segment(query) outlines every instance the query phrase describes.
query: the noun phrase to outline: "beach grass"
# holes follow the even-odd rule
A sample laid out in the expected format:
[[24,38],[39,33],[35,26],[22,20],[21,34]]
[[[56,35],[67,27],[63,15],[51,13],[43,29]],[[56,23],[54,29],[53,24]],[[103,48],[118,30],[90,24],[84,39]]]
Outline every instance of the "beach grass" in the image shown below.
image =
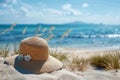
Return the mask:
[[89,62],[88,59],[85,58],[75,57],[73,58],[72,59],[70,65],[71,70],[75,71],[74,70],[80,71],[84,71],[87,70]]
[[100,67],[106,70],[119,69],[120,69],[120,53],[113,53],[111,54],[97,55],[90,58],[91,62],[90,61],[91,65],[92,65],[96,67]]
[[44,39],[47,41],[49,41],[55,36],[52,34],[50,35],[46,38]]
[[0,33],[0,34],[4,34],[8,32],[13,31],[15,26],[17,25],[15,23],[13,24],[8,28],[4,30],[1,32]]
[[25,27],[24,28],[22,32],[23,36],[27,31],[27,26]]
[[41,25],[37,27],[34,34],[35,36],[38,32],[39,34],[40,28],[41,30]]
[[100,68],[99,69],[108,70],[112,70],[116,69],[114,70],[120,69],[120,53],[116,51],[110,51],[112,52],[108,51],[106,52],[102,55],[94,55],[88,58],[82,58],[77,56],[77,57],[72,56],[71,60],[70,57],[70,55],[66,53],[67,54],[63,53],[58,53],[58,49],[56,48],[55,50],[50,52],[50,56],[51,55],[56,58],[63,62],[65,65],[64,67],[67,68],[65,67],[69,67],[69,70],[73,71],[77,70],[79,71],[83,71],[87,70],[90,65],[96,68],[96,69]]
[[69,53],[65,52],[60,53],[58,50],[58,48],[55,48],[55,50],[51,50],[50,53],[50,55],[56,58],[61,61],[64,65],[63,68],[65,68],[72,71],[76,70],[81,71],[85,71],[87,68],[89,63],[88,59],[84,58],[82,58],[72,56],[75,57],[70,59],[70,57]]
[[97,67],[104,67],[102,64],[106,58],[106,57],[98,55],[96,55],[90,58],[91,62],[91,65]]
[[63,53],[61,54],[56,54],[52,53],[54,54],[49,54],[52,56],[63,62],[67,60],[68,59],[68,55]]
[[68,30],[64,32],[60,39],[61,40],[66,37],[68,37],[69,33],[73,30],[72,29],[68,29]]
[[14,43],[14,54],[19,54],[19,50],[17,46],[18,45]]
[[42,33],[34,35],[34,37],[40,37],[44,35],[45,34]]
[[8,44],[6,44],[4,48],[0,48],[0,55],[5,59],[7,57],[8,57],[10,49]]
[[56,47],[55,50],[52,50],[51,48],[50,55],[52,56],[63,62],[67,61],[69,57],[67,53],[58,53],[58,49]]

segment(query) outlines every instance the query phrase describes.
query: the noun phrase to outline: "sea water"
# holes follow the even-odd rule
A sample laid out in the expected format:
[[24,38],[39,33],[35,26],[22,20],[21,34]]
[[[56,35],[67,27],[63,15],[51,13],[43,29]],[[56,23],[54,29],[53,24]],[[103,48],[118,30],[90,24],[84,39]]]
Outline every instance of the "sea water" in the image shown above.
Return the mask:
[[[1,47],[5,44],[15,44],[15,43],[19,44],[21,40],[27,37],[31,37],[36,35],[38,34],[42,34],[42,35],[38,37],[41,37],[47,39],[49,39],[48,42],[51,47],[58,47],[75,48],[83,48],[102,47],[119,47],[120,45],[120,25],[54,25],[36,24],[26,24],[22,25],[19,24],[15,26],[12,30],[6,31],[6,29],[8,29],[12,26],[10,25],[5,25],[1,24],[0,27],[0,47]],[[49,30],[51,29],[52,26],[53,28],[53,30]]]

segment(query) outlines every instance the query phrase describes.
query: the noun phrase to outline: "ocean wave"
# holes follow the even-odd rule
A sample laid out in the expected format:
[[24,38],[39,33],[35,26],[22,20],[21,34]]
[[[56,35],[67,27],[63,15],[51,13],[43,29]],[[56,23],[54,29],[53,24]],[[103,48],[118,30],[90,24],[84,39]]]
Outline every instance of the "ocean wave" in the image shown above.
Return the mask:
[[120,34],[104,34],[106,35],[101,34],[97,35],[99,34],[94,35],[90,35],[89,34],[85,35],[70,35],[66,38],[120,38]]
[[120,34],[109,34],[108,37],[111,38],[120,38]]
[[[78,34],[80,35],[76,34],[71,34],[66,37],[64,38],[76,38],[83,39],[88,38],[86,39],[92,38],[90,39],[94,38],[92,39],[99,38],[120,38],[120,34]],[[32,36],[34,35],[31,33],[23,35],[18,33],[14,33],[16,34],[8,34],[0,35],[1,39],[0,37],[0,41],[8,40],[12,40],[17,39],[15,40],[20,40],[25,37]],[[57,34],[52,38],[61,38],[62,35],[61,34]],[[47,35],[43,35],[42,37],[45,38],[43,37],[47,37]]]

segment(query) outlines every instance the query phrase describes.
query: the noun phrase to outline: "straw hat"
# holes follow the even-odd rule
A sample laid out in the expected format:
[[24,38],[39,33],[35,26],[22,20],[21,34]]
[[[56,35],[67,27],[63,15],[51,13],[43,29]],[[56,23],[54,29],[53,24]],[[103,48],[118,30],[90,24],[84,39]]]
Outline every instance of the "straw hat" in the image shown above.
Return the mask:
[[19,55],[11,56],[13,57],[8,57],[6,60],[7,63],[12,65],[19,71],[23,73],[33,73],[37,74],[47,72],[51,72],[56,70],[60,70],[58,69],[62,68],[63,64],[60,61],[53,57],[49,55],[49,48],[48,44],[44,39],[37,37],[28,37],[30,38],[26,38],[21,41],[20,47],[20,51]]

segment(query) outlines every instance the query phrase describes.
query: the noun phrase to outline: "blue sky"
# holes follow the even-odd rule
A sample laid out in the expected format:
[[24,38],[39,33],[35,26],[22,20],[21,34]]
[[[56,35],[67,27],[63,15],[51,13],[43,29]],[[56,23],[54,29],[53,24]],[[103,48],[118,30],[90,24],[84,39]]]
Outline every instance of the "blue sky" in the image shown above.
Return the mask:
[[56,24],[62,23],[66,23],[70,22],[79,21],[90,23],[95,23],[112,24],[120,24],[120,0],[0,0],[0,24],[10,24],[14,23],[23,24],[28,24],[45,23],[58,23]]

